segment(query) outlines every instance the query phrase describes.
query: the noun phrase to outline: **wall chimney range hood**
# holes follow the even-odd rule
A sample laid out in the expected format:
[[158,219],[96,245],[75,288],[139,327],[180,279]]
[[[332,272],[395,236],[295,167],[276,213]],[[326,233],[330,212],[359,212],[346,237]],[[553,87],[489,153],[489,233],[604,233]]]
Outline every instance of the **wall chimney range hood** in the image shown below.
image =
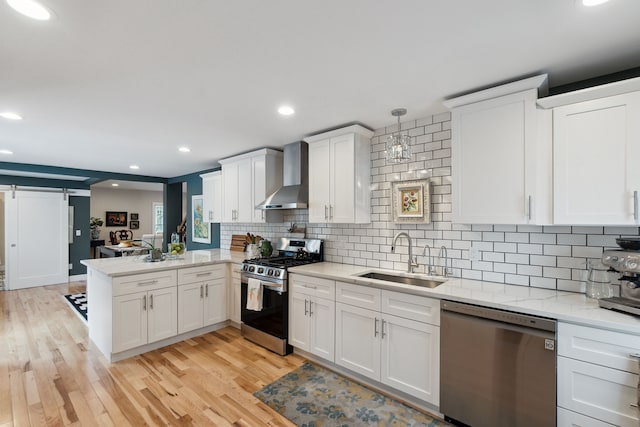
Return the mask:
[[299,209],[308,207],[308,146],[306,142],[301,141],[288,144],[284,146],[283,159],[283,186],[272,194],[267,197],[263,202],[256,206],[256,209],[262,209],[266,210],[277,209]]

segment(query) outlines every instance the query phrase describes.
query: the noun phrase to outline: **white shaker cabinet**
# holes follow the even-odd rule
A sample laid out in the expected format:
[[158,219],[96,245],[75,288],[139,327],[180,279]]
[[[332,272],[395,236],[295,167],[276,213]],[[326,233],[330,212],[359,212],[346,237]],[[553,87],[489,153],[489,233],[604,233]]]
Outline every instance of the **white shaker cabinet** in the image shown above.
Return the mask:
[[265,198],[282,185],[282,151],[267,149],[262,149],[256,151],[225,159],[219,161],[222,166],[222,186],[223,190],[222,207],[222,222],[258,223],[263,222],[282,222],[282,212],[274,210],[265,211],[256,209],[255,206],[262,202]]
[[[346,368],[404,392],[437,406],[439,405],[440,326],[439,301],[423,297],[340,282],[336,282],[336,350],[335,363]],[[403,352],[397,349],[410,349]]]
[[205,222],[218,223],[222,222],[222,175],[221,171],[217,171],[201,175],[202,181],[203,207],[203,214]]
[[290,286],[291,292],[289,310],[289,343],[293,346],[332,362],[334,361],[335,308],[335,281],[291,274],[290,279]]
[[359,125],[354,125],[303,139],[309,144],[309,223],[370,223],[370,142],[373,132]]
[[183,333],[227,320],[226,267],[221,265],[210,267],[196,267],[179,270],[178,275],[178,296],[177,305],[178,333]]
[[143,274],[114,279],[112,307],[113,334],[112,343],[112,352],[117,353],[177,335],[177,294],[175,278],[175,273]]
[[[640,420],[640,414],[638,410],[638,358],[640,358],[640,336],[559,322],[558,327],[557,398],[559,422],[563,411],[562,417],[571,421],[574,425],[585,426],[613,425],[627,427],[637,427]],[[592,419],[608,423],[603,425]]]
[[241,322],[241,264],[230,264],[231,272],[230,279],[228,285],[228,305],[227,310],[229,319],[233,322],[234,326],[239,326]]
[[516,224],[541,223],[548,221],[550,174],[550,138],[545,132],[545,126],[550,127],[550,113],[535,108],[539,88],[546,86],[547,75],[541,75],[524,80],[466,95],[446,101],[445,105],[452,110],[452,218],[454,223],[475,224]]
[[640,189],[640,169],[637,164],[640,157],[640,92],[631,92],[557,107],[553,109],[553,139],[554,173],[553,212],[555,224],[633,225],[638,223],[638,193]]

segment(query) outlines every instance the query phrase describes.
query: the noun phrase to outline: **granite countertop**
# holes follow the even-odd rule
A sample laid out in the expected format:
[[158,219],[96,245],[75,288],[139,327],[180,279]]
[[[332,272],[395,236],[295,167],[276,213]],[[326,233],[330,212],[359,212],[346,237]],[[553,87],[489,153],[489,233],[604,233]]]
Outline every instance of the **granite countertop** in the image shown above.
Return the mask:
[[236,263],[244,262],[247,252],[238,252],[221,249],[212,249],[210,250],[203,250],[187,251],[177,259],[168,259],[158,262],[147,262],[143,260],[149,255],[129,256],[81,260],[81,263],[89,268],[97,271],[111,277],[114,277],[168,270],[201,266],[227,262]]
[[[292,273],[303,274],[350,283],[397,291],[439,299],[445,299],[556,319],[573,323],[604,328],[627,333],[640,334],[640,317],[600,308],[596,300],[588,298],[583,294],[504,284],[457,278],[448,278],[446,282],[432,289],[393,283],[373,279],[356,277],[356,275],[371,271],[385,271],[397,274],[402,272],[390,270],[374,269],[362,266],[324,262],[295,267],[288,270]],[[430,277],[420,274],[415,274],[416,277]],[[436,280],[444,279],[436,276]]]

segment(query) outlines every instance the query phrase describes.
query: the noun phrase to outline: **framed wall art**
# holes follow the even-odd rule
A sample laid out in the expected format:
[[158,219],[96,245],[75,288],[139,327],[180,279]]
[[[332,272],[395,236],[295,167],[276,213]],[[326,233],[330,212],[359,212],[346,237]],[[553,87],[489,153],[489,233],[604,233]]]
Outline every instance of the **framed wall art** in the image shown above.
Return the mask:
[[135,221],[139,220],[139,214],[137,213],[131,213],[130,216],[130,220],[137,220]]
[[211,242],[210,223],[204,221],[203,206],[203,195],[194,195],[192,198],[192,216],[191,220],[192,226],[192,241],[194,242],[210,244]]
[[[137,220],[131,220],[130,223],[129,228],[132,230],[139,229],[139,221]],[[133,218],[133,215],[132,216]]]
[[430,223],[430,182],[426,179],[414,180],[392,182],[391,190],[392,194],[392,207],[393,221],[396,223],[419,223],[426,224]]
[[127,227],[127,212],[115,211],[106,211],[106,219],[105,224],[107,227],[114,226],[122,226]]

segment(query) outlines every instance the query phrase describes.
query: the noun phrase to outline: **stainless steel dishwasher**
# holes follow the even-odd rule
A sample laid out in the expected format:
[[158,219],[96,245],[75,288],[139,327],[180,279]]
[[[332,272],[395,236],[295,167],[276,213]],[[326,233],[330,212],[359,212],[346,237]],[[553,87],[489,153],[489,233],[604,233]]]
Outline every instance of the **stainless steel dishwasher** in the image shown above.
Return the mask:
[[446,420],[455,424],[476,427],[552,427],[556,425],[556,364],[555,341],[556,321],[548,319],[472,305],[441,300],[441,365],[440,386],[441,394],[440,409]]

